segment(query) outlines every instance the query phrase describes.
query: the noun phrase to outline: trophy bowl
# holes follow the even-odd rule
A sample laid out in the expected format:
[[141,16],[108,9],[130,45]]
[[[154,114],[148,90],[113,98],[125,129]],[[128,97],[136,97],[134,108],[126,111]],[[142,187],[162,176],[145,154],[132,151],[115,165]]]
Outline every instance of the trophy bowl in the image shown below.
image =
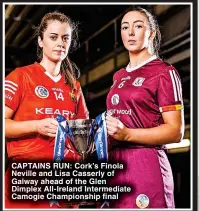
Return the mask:
[[93,122],[93,119],[78,119],[74,120],[69,120],[68,123],[73,136],[73,140],[70,140],[75,150],[82,156],[82,160],[84,161],[86,157],[87,154],[91,152],[94,145],[93,138],[94,137],[89,136],[90,129]]

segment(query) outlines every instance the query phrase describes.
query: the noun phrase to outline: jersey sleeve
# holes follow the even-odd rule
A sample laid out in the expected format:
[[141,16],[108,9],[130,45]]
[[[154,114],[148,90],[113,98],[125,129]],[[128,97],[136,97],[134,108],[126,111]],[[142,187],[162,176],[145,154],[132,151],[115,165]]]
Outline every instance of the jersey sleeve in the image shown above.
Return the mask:
[[85,101],[81,87],[80,86],[79,93],[79,98],[77,104],[77,114],[76,118],[79,119],[87,119],[89,118],[89,114]]
[[10,74],[6,76],[4,85],[5,97],[5,105],[12,109],[15,112],[20,104],[22,97],[22,93],[24,89],[23,88],[23,81],[22,72],[20,75],[20,71],[17,69],[16,69],[10,73]]
[[160,112],[164,112],[171,111],[179,110],[183,109],[183,104],[182,89],[181,80],[179,75],[177,71],[173,66],[168,66],[170,67],[166,68],[160,77],[159,85],[157,93],[157,97],[159,105],[159,108]]

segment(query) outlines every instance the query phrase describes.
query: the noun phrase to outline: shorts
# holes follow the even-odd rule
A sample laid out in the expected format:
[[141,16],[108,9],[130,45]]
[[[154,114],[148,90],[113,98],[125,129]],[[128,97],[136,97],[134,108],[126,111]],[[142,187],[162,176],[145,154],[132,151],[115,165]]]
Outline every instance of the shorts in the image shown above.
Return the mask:
[[124,166],[124,170],[115,170],[115,176],[109,180],[109,185],[118,185],[122,186],[126,185],[131,187],[131,193],[120,193],[119,199],[113,200],[109,202],[109,208],[175,208],[174,200],[174,196],[173,192],[174,190],[173,177],[171,167],[166,154],[164,150],[157,149],[153,148],[133,148],[129,149],[123,148],[117,148],[109,151],[109,162],[116,163],[122,163]]

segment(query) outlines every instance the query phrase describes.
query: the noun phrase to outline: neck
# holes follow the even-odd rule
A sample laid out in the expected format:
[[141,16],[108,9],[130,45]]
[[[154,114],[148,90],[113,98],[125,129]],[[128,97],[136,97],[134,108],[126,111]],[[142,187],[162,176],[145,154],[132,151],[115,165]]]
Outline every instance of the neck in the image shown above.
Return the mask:
[[41,59],[43,60],[39,63],[46,69],[46,71],[54,77],[55,77],[60,74],[61,61],[57,63],[53,62],[48,60],[48,61]]
[[136,67],[137,66],[147,60],[152,56],[154,56],[147,51],[142,51],[137,53],[133,52],[129,52],[130,64],[130,68]]

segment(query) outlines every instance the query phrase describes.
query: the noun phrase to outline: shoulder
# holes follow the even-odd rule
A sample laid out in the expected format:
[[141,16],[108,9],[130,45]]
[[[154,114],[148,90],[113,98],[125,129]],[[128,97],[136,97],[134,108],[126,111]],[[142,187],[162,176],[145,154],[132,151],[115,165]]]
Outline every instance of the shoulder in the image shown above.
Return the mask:
[[154,62],[156,66],[157,70],[159,70],[160,74],[161,73],[171,70],[175,69],[175,67],[169,63],[165,61],[162,60],[162,59],[158,59],[155,61]]
[[10,74],[14,75],[18,75],[22,77],[28,74],[29,74],[33,73],[36,68],[37,68],[35,63],[31,64],[26,66],[18,67],[11,72]]
[[31,73],[35,71],[35,69],[39,68],[38,67],[36,63],[35,63],[21,67],[18,67],[17,69],[22,72],[25,73]]
[[81,85],[79,81],[77,79],[76,82],[77,89],[81,88]]
[[80,82],[77,80],[76,79],[76,84],[77,92],[81,92],[82,89],[81,86]]
[[163,59],[158,58],[154,60],[147,65],[152,66],[150,67],[154,69],[153,70],[157,71],[157,74],[159,72],[160,73],[164,72],[169,66],[172,66],[170,64],[165,61],[161,60]]
[[114,73],[113,78],[114,79],[115,79],[121,76],[125,70],[125,68],[122,68],[120,69]]
[[169,77],[174,78],[172,77],[177,77],[181,78],[180,77],[179,73],[173,65],[165,61],[162,62],[163,67],[161,72],[161,76],[169,75]]
[[169,63],[158,58],[158,59],[155,60],[150,63],[151,68],[148,69],[150,69],[150,73],[151,72],[155,75],[160,77],[161,79],[161,76],[167,75],[171,75],[173,73],[177,74],[178,75],[179,75],[177,70],[176,70],[174,66]]

